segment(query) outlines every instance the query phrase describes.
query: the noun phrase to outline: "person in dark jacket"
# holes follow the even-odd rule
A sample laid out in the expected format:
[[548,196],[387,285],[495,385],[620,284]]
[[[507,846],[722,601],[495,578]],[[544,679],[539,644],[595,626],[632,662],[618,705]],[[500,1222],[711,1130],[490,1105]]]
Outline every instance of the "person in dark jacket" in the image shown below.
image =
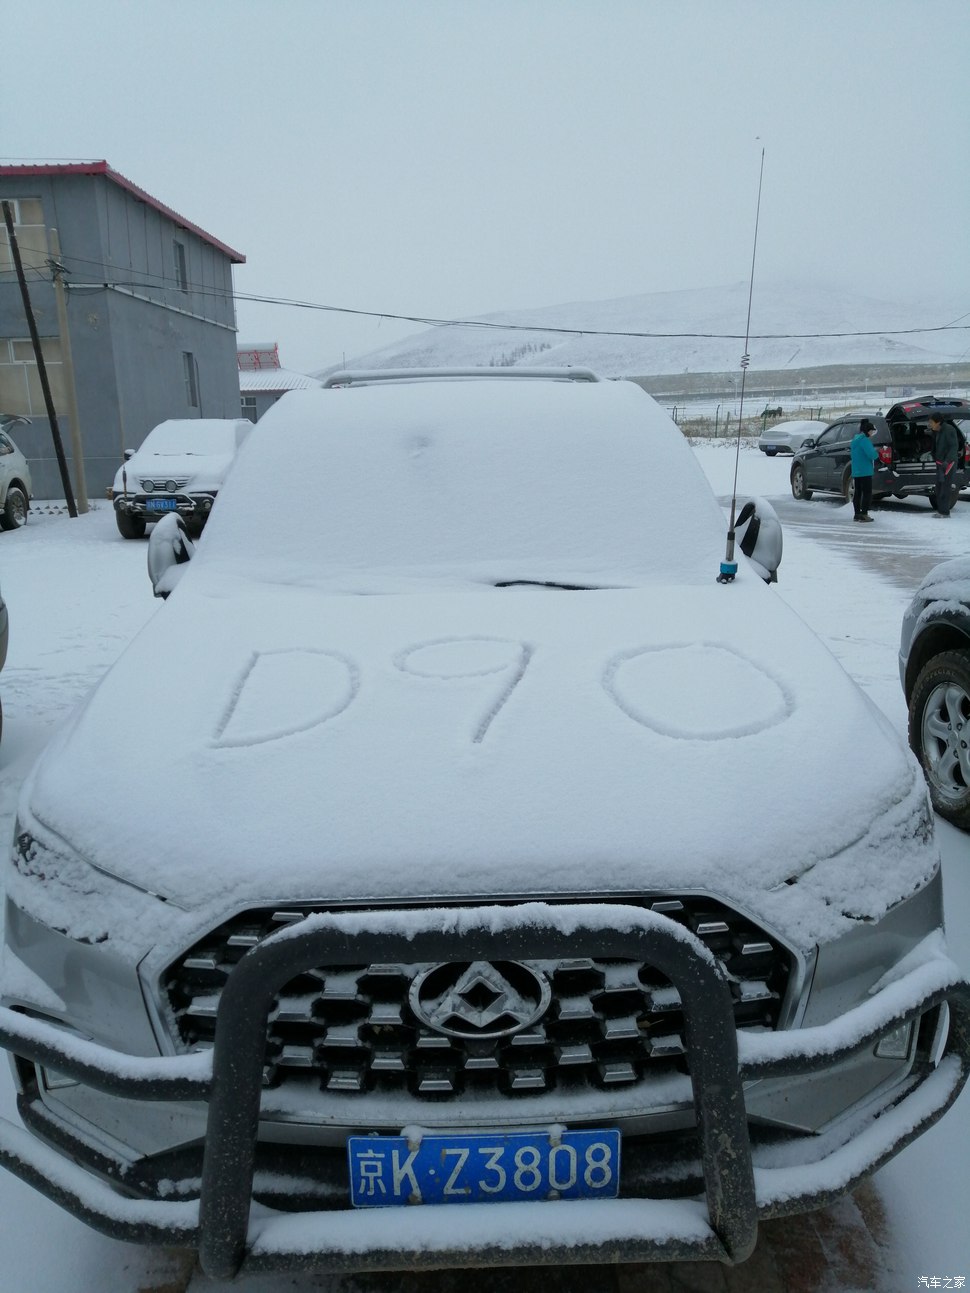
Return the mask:
[[850,447],[853,488],[854,521],[867,522],[872,520],[868,513],[872,495],[874,464],[878,457],[878,453],[871,441],[870,436],[874,429],[873,424],[867,419],[862,419],[859,430],[851,441]]
[[935,514],[939,517],[948,517],[956,494],[953,483],[959,452],[959,440],[956,428],[951,420],[945,420],[938,414],[934,413],[929,416],[929,425],[934,441],[933,453],[936,465],[935,504]]

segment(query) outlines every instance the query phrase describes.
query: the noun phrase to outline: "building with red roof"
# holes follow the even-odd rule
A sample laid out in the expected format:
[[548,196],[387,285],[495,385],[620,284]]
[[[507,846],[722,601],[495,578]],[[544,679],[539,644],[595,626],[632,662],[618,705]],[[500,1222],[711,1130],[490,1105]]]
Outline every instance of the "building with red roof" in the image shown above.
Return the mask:
[[[88,496],[104,496],[127,447],[136,448],[155,425],[169,418],[238,418],[239,394],[232,268],[246,257],[111,168],[104,159],[84,163],[0,165],[0,200],[8,202],[64,446],[75,444],[70,410],[76,406]],[[0,412],[30,417],[30,426],[18,425],[18,443],[30,461],[36,498],[64,496],[6,224],[0,220]],[[67,336],[60,331],[54,275],[65,285]]]
[[279,355],[278,343],[274,342],[239,343],[237,349],[242,415],[255,423],[287,391],[319,388],[323,384],[321,380],[283,367]]

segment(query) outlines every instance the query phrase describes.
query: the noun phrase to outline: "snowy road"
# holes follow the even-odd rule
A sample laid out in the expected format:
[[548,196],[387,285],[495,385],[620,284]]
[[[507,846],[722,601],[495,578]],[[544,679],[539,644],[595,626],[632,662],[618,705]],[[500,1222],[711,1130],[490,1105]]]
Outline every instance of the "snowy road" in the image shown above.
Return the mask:
[[[318,1289],[333,1293],[390,1293],[517,1290],[623,1293],[679,1287],[715,1290],[784,1288],[814,1293],[833,1288],[917,1289],[920,1277],[970,1277],[970,1246],[966,1238],[965,1146],[970,1142],[970,1096],[965,1095],[941,1123],[880,1172],[856,1197],[809,1220],[771,1223],[754,1258],[737,1272],[682,1270],[685,1283],[672,1285],[673,1270],[636,1268],[460,1273],[336,1279],[305,1277],[245,1280],[234,1287],[269,1293]],[[72,521],[62,511],[39,508],[24,531],[0,535],[0,581],[11,612],[11,647],[1,680],[5,718],[0,774],[0,837],[9,837],[19,784],[52,730],[156,611],[145,572],[145,544],[120,541],[108,506],[101,502],[88,516]],[[906,719],[895,664],[901,614],[919,577],[938,560],[970,550],[970,504],[959,502],[946,528],[932,521],[925,501],[893,502],[877,510],[873,527],[852,527],[850,509],[826,498],[795,504],[788,492],[788,463],[745,448],[741,453],[740,489],[773,499],[785,527],[785,553],[777,590],[819,635],[902,734]],[[130,1247],[100,1237],[6,1173],[0,1173],[4,1287],[48,1293],[96,1290],[206,1293],[220,1286],[202,1277],[182,1255]],[[943,823],[940,833],[951,947],[956,960],[970,970],[970,840]],[[730,490],[735,455],[722,443],[696,450],[718,496]],[[119,739],[131,740],[132,757],[141,757],[134,711],[119,718]],[[5,1066],[0,1072],[0,1113],[14,1114],[13,1087]],[[769,798],[774,811],[785,812],[783,786]],[[711,553],[712,581],[723,553]]]

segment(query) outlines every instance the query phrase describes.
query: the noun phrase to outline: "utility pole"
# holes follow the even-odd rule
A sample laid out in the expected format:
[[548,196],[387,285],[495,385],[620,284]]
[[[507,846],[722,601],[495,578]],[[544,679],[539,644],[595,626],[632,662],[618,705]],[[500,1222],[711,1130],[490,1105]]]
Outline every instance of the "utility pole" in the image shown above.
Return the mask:
[[32,345],[34,352],[51,429],[52,437],[69,515],[75,519],[78,514],[68,471],[42,350],[25,278],[19,247],[14,229],[11,206],[5,199],[2,203],[4,219],[24,307]]
[[84,514],[89,510],[82,442],[76,394],[76,386],[69,331],[64,280],[65,270],[60,261],[60,247],[57,229],[49,229],[51,257],[48,263],[51,269],[56,300],[60,335],[62,364],[65,372],[67,401],[71,427],[72,451],[75,468],[75,479],[78,495],[78,512]]

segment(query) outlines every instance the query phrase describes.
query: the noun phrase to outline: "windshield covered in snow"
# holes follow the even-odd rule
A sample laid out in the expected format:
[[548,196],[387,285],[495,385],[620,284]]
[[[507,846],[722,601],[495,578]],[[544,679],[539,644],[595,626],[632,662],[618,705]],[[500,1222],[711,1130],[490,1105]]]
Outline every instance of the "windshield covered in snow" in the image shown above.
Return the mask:
[[206,419],[167,420],[155,428],[144,441],[137,453],[168,456],[189,454],[198,455],[233,454],[237,444],[237,423],[232,420]]
[[[488,379],[468,381],[439,381],[290,393],[265,414],[240,453],[205,537],[206,565],[222,562],[272,581],[323,582],[330,588],[380,591],[430,579],[514,585],[624,586],[660,579],[678,582],[713,579],[724,545],[724,517],[689,447],[667,414],[640,388],[629,382],[574,383],[565,381]],[[254,527],[253,507],[265,503],[267,461],[284,462],[287,489],[269,519]]]

